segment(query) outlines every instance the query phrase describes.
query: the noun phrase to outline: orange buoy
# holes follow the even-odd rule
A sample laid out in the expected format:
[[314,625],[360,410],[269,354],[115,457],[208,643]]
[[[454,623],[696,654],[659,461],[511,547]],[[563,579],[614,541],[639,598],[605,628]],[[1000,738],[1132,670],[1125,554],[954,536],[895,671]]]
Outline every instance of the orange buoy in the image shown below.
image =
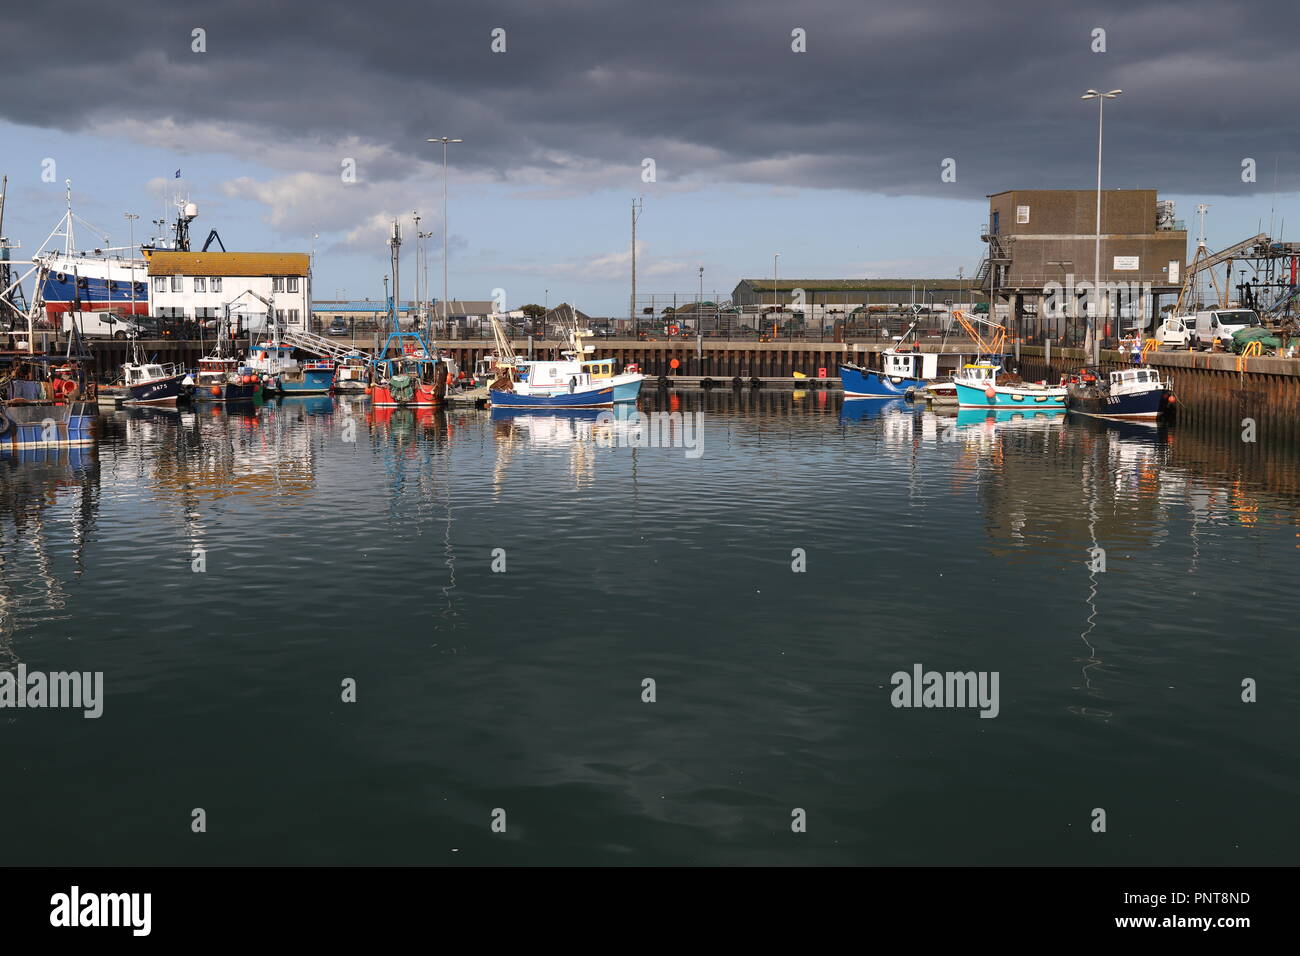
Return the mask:
[[988,400],[992,401],[996,399],[996,394],[995,390],[991,387],[985,389],[984,394]]
[[220,396],[221,390],[219,386],[214,386],[209,390],[213,396]]
[[1176,396],[1172,393],[1168,395],[1168,404],[1172,405],[1176,404],[1177,400]]

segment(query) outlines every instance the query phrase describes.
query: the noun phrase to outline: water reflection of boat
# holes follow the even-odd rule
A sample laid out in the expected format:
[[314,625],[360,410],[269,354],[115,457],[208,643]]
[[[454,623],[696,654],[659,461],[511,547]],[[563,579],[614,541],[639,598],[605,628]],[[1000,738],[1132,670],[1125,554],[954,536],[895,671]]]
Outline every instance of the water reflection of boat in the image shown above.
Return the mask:
[[311,416],[327,416],[332,414],[334,410],[334,400],[328,395],[302,395],[282,394],[276,401],[278,407],[286,410],[299,409]]
[[491,409],[491,418],[495,421],[518,419],[541,420],[558,419],[596,422],[602,415],[609,416],[611,409],[589,408],[563,408],[547,407],[527,408],[505,407],[493,405]]
[[983,425],[989,423],[1000,425],[1054,425],[1063,423],[1066,419],[1063,408],[1059,409],[1029,410],[1011,409],[969,408],[960,408],[955,417],[955,422],[958,427]]
[[840,416],[841,422],[862,421],[878,418],[888,410],[896,413],[902,411],[910,411],[911,406],[904,399],[895,399],[887,401],[872,401],[868,402],[852,401],[845,401],[841,407]]
[[0,451],[0,668],[7,668],[19,661],[12,644],[13,633],[37,620],[52,621],[65,617],[67,597],[58,554],[71,543],[74,574],[83,571],[83,550],[93,530],[100,496],[98,459],[94,446],[44,446]]

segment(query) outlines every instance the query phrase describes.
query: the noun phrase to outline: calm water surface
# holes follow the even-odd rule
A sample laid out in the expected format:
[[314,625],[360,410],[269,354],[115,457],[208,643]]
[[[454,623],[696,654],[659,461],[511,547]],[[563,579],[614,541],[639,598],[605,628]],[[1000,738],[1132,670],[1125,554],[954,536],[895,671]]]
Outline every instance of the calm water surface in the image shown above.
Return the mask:
[[[104,672],[104,716],[86,721],[78,711],[0,710],[5,863],[742,864],[1100,863],[1293,864],[1300,850],[1298,814],[1300,459],[1293,453],[1181,428],[1114,427],[1059,417],[1008,420],[810,394],[730,393],[642,398],[642,408],[703,412],[700,457],[681,448],[617,447],[624,424],[501,412],[374,413],[360,400],[298,399],[241,412],[109,411],[96,450],[0,460],[0,667]],[[927,669],[999,672],[1000,711],[892,708],[890,675],[919,663]],[[1242,679],[1258,680],[1258,703],[1242,703]],[[1106,809],[1107,833],[1090,832],[1093,808]],[[807,811],[807,833],[791,833],[792,809]],[[208,832],[191,833],[192,809],[206,810]],[[1092,547],[1105,549],[1105,572],[1088,570]],[[507,833],[490,832],[493,809],[506,810]],[[357,681],[357,703],[340,701],[344,679]],[[642,702],[642,679],[655,680],[657,701]],[[791,572],[794,548],[806,553],[806,573]],[[493,573],[493,549],[505,549],[506,572]]]

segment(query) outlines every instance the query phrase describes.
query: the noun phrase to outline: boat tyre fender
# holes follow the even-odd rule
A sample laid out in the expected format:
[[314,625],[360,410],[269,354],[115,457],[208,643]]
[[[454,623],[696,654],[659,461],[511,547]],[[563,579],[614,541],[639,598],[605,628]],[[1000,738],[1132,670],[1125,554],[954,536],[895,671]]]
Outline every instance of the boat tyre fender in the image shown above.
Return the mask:
[[701,388],[706,390],[710,390],[714,387],[716,383],[710,378],[705,377],[701,383]]
[[738,375],[732,378],[732,386],[735,388],[739,388],[743,386],[744,382],[742,378]]
[[760,378],[755,376],[750,379],[750,384],[752,388],[759,388],[762,386],[762,382]]
[[665,375],[660,375],[658,381],[658,387],[662,389],[667,389],[670,384],[669,378]]

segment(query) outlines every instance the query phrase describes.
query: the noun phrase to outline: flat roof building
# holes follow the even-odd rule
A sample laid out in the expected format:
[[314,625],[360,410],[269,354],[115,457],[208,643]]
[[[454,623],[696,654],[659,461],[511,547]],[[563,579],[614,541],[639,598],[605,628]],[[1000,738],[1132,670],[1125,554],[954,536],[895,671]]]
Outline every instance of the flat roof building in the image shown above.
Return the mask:
[[[989,293],[995,305],[1003,305],[1028,339],[1053,338],[1081,342],[1084,303],[1091,294],[1096,262],[1098,192],[1094,189],[1060,189],[1056,190],[1011,190],[989,195],[989,219],[982,237],[988,248],[975,277],[979,287]],[[1173,202],[1159,201],[1155,189],[1118,189],[1101,191],[1100,279],[1103,284],[1102,314],[1104,335],[1115,338],[1118,324],[1140,324],[1158,311],[1161,297],[1177,294],[1181,287],[1187,250],[1187,231],[1174,217]]]

